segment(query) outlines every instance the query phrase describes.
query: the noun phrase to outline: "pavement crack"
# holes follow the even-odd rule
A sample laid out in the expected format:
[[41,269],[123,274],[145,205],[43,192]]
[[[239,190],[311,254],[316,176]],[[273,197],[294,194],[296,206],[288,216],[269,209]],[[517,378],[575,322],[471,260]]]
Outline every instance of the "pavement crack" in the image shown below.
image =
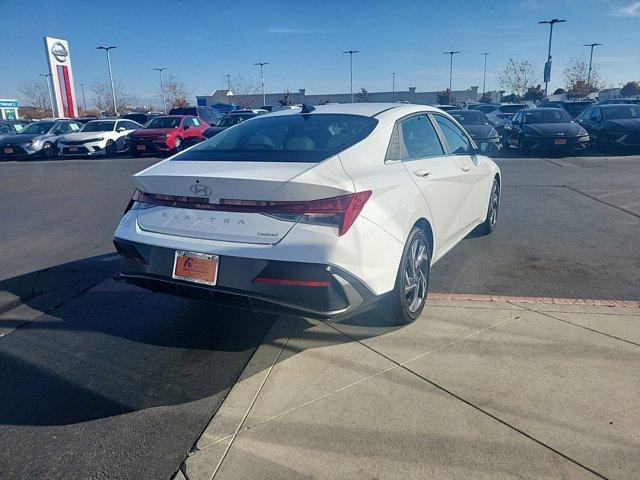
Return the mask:
[[589,194],[567,185],[564,185],[564,187],[574,192],[615,209],[631,215],[637,218],[640,218],[640,214],[633,211],[605,201],[600,198],[594,196]]

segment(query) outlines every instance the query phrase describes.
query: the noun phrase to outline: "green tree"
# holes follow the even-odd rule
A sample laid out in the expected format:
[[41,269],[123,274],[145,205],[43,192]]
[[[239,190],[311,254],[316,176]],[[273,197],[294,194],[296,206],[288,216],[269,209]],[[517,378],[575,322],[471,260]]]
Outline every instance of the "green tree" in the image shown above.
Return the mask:
[[529,87],[527,91],[523,96],[523,100],[528,101],[541,101],[544,97],[544,93],[540,84],[534,87],[533,86]]
[[441,105],[454,105],[455,101],[455,98],[452,93],[448,88],[444,90],[436,93],[437,99],[437,103]]

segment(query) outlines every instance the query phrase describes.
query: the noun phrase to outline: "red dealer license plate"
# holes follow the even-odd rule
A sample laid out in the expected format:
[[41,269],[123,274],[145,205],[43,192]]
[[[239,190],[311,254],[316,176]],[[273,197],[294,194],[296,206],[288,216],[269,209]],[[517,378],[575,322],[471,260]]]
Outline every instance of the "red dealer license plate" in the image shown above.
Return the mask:
[[558,145],[566,145],[567,143],[567,139],[565,138],[556,138],[555,140],[555,144]]
[[175,252],[174,268],[172,278],[208,285],[216,285],[219,259],[218,255],[200,253],[183,251],[179,250]]
[[4,153],[7,154],[13,154],[13,149],[11,148],[4,148]]

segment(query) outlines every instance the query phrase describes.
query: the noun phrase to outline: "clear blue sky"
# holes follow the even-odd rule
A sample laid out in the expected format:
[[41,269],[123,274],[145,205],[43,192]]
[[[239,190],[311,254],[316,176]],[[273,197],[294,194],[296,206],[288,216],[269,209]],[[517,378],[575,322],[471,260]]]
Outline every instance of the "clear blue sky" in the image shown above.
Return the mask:
[[496,73],[510,57],[531,60],[541,73],[546,55],[548,26],[537,25],[536,21],[558,17],[569,20],[554,31],[552,88],[562,86],[562,67],[571,55],[588,53],[583,43],[600,42],[593,62],[600,64],[607,86],[640,79],[640,1],[624,0],[516,0],[500,2],[444,1],[351,1],[347,0],[299,1],[120,1],[100,2],[78,1],[2,0],[0,40],[0,98],[19,98],[18,87],[47,69],[42,37],[46,35],[69,40],[77,89],[81,81],[88,85],[107,73],[104,53],[95,49],[98,44],[117,45],[112,57],[114,77],[127,91],[141,99],[152,98],[158,90],[157,66],[165,66],[184,81],[194,96],[225,87],[225,73],[258,79],[257,61],[266,61],[267,91],[306,88],[308,93],[348,92],[348,56],[339,52],[356,48],[362,52],[354,56],[354,89],[391,90],[391,71],[398,72],[395,87],[399,90],[415,85],[419,90],[434,90],[448,87],[448,57],[441,53],[447,50],[460,50],[454,61],[453,90],[482,84],[482,52],[489,51],[487,89],[497,88]]

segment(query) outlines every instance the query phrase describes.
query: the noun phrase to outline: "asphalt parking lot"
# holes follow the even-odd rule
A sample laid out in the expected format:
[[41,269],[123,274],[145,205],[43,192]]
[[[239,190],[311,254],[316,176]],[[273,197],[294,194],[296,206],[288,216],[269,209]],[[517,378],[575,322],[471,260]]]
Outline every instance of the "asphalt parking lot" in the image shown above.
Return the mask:
[[[118,269],[110,238],[133,189],[129,176],[158,160],[153,158],[115,160],[67,160],[0,163],[1,238],[0,243],[0,378],[7,393],[0,401],[0,465],[8,478],[170,478],[188,453],[276,319],[271,316],[240,313],[127,287],[107,278]],[[432,292],[593,299],[640,300],[640,186],[640,157],[585,156],[558,158],[498,158],[505,179],[498,230],[488,237],[470,235],[432,270]]]

